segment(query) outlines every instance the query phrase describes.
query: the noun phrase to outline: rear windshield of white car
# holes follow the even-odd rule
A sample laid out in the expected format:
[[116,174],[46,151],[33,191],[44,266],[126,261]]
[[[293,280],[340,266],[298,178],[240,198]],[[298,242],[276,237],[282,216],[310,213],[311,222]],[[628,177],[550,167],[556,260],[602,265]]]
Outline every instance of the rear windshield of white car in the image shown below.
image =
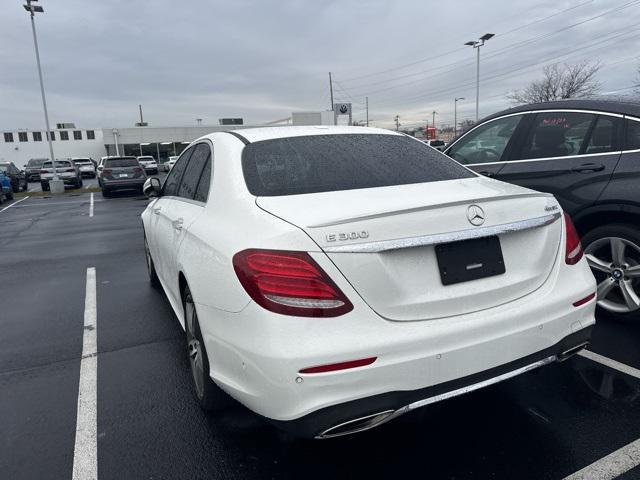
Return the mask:
[[[70,161],[62,160],[56,160],[55,163],[55,167],[71,167],[72,165]],[[51,161],[48,161],[43,163],[43,167],[49,167],[53,166]]]
[[139,166],[138,160],[135,158],[119,158],[117,159],[107,159],[104,166],[110,168],[115,168],[132,167]]
[[373,134],[342,134],[305,136],[268,140],[248,144],[243,150],[242,163],[245,180],[250,193],[257,196],[277,196],[380,187],[468,178],[476,176],[451,159],[420,142],[404,136]]

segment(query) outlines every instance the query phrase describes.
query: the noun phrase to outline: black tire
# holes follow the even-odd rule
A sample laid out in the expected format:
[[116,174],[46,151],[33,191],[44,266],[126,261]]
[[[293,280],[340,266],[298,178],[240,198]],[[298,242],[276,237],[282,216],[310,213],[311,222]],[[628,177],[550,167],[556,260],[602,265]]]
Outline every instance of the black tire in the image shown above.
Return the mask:
[[[212,412],[215,411],[220,411],[230,406],[233,402],[231,397],[213,382],[210,376],[210,369],[209,358],[203,340],[194,303],[188,285],[183,292],[183,308],[185,323],[185,331],[187,343],[187,357],[191,371],[194,389],[198,402],[203,410]],[[201,368],[196,368],[199,359]]]
[[82,188],[83,186],[83,181],[81,177],[80,178],[78,181],[78,185],[77,183],[78,187],[76,188]]
[[[605,239],[613,237],[620,238],[640,248],[640,230],[629,224],[609,224],[594,229],[586,233],[582,238],[582,245],[586,252],[591,253],[595,253],[597,258],[605,257],[602,259],[613,262],[612,257],[606,257],[608,249]],[[640,309],[628,312],[617,312],[599,305],[597,307],[597,313],[599,317],[608,318],[616,321],[631,322],[640,322]],[[624,250],[626,262],[631,268],[640,264],[640,251],[638,251],[629,244]],[[610,274],[591,268],[594,274],[598,283],[602,282],[610,278]],[[629,279],[632,287],[636,294],[640,296],[640,278]],[[619,288],[614,288],[612,294],[614,300],[619,299],[621,303],[625,301]],[[604,245],[598,250],[593,249],[600,244]],[[609,300],[609,295],[605,297]]]
[[149,278],[151,285],[155,288],[159,288],[161,285],[156,271],[154,262],[149,249],[147,240],[145,234],[144,241],[145,255],[147,267]]
[[20,191],[19,182],[20,181],[16,182],[15,187],[12,183],[12,192],[14,193],[18,193]]
[[13,200],[14,199],[14,195],[13,191],[11,191],[6,194],[6,198],[9,200]]
[[41,187],[42,191],[49,191],[49,184],[47,183],[41,183]]
[[107,198],[111,197],[111,193],[110,190],[106,189],[107,188],[102,188],[102,196],[106,198]]

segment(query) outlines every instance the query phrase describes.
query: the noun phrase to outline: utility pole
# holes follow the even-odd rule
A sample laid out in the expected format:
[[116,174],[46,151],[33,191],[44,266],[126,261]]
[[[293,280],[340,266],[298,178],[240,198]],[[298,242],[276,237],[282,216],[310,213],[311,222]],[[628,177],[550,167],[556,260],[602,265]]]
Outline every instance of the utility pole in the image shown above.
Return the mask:
[[366,125],[368,128],[369,124],[369,108],[368,101],[368,97],[369,96],[365,97],[366,109]]
[[142,124],[144,123],[143,116],[142,107],[140,103],[139,106],[140,122]]
[[432,126],[435,130],[435,116],[437,113],[436,111],[432,111]]
[[496,34],[487,33],[478,39],[480,40],[466,42],[465,45],[470,46],[477,50],[476,80],[476,118],[475,120],[477,124],[479,117],[479,93],[480,71],[480,48],[484,45],[486,41],[493,37]]
[[329,73],[329,79],[330,95],[331,107],[331,111],[335,110],[334,109],[334,101],[333,92],[332,79],[332,75],[330,71]]
[[457,136],[457,103],[459,100],[463,100],[466,98],[462,97],[456,97],[454,100],[454,138],[458,137]]
[[396,115],[394,119],[396,124],[396,131],[399,131],[399,125],[400,127],[399,118],[400,118],[399,115]]
[[59,193],[64,192],[64,184],[62,184],[62,189],[60,192],[60,179],[59,179],[55,163],[55,159],[52,142],[52,134],[50,127],[47,107],[41,65],[34,17],[36,12],[40,13],[44,13],[43,7],[31,4],[33,0],[26,0],[26,5],[23,5],[25,9],[30,15],[35,52],[43,107],[45,120],[46,132],[53,171],[53,179],[54,185],[50,185],[50,189],[52,193]]

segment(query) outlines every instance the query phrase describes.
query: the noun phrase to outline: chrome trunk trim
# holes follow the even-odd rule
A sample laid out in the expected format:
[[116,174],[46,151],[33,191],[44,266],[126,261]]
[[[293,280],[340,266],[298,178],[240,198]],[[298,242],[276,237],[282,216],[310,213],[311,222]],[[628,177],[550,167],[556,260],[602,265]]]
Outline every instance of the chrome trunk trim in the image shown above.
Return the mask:
[[440,244],[502,234],[536,228],[551,224],[561,217],[561,212],[551,214],[525,220],[492,226],[480,227],[444,233],[381,241],[323,247],[325,253],[377,253],[387,251]]

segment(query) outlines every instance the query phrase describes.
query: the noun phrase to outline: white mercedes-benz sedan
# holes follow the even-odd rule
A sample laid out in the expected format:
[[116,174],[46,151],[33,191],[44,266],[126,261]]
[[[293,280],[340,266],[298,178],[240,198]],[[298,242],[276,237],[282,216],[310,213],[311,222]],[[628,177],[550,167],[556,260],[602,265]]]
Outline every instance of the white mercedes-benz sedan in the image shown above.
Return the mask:
[[231,397],[273,422],[303,436],[326,438],[367,430],[409,411],[504,380],[544,365],[566,359],[588,344],[594,320],[596,284],[585,259],[574,227],[553,196],[480,176],[412,137],[374,128],[317,126],[244,129],[210,134],[193,142],[180,156],[161,187],[157,178],[148,178],[144,191],[152,199],[142,215],[150,282],[163,288],[183,328],[196,396],[204,409],[219,409]]

